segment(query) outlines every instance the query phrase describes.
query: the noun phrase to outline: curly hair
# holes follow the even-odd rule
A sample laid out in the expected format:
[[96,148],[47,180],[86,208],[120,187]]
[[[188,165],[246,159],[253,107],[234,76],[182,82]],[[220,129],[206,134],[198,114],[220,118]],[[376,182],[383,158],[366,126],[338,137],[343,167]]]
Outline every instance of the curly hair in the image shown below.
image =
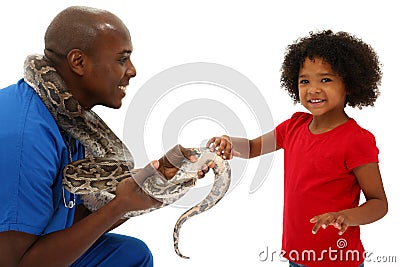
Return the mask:
[[316,33],[310,32],[308,36],[300,38],[286,48],[285,56],[281,68],[281,87],[288,91],[289,94],[295,103],[299,103],[298,78],[299,72],[306,58],[312,60],[318,57],[329,63],[333,71],[342,78],[346,87],[347,95],[345,105],[361,108],[364,106],[373,106],[375,101],[380,93],[378,88],[380,85],[382,76],[381,67],[377,54],[371,46],[365,43],[360,39],[345,32],[332,33],[331,29]]

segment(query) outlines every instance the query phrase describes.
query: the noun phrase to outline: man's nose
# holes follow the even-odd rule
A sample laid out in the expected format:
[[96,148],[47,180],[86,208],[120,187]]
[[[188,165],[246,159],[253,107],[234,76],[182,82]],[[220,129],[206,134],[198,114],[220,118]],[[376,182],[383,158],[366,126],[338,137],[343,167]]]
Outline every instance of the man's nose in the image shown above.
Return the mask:
[[128,68],[126,72],[126,75],[130,77],[131,78],[135,77],[136,75],[136,70],[133,64],[131,63],[133,62],[130,62],[130,66]]

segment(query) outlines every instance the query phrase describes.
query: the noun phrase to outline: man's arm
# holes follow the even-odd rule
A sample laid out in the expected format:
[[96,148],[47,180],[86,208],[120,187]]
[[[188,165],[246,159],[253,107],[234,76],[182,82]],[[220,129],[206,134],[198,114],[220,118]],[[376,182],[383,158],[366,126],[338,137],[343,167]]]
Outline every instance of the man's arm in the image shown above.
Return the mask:
[[165,156],[158,161],[154,161],[146,166],[139,172],[135,175],[134,179],[125,179],[118,184],[115,198],[96,212],[91,213],[82,206],[77,207],[75,219],[75,223],[69,228],[42,236],[38,236],[15,231],[0,232],[0,266],[67,266],[72,263],[88,249],[104,233],[116,227],[125,221],[120,219],[126,212],[134,210],[142,210],[161,205],[161,203],[144,193],[140,188],[139,184],[147,177],[153,174],[157,171],[168,179],[172,178],[183,162],[183,158],[194,160],[191,156],[189,151],[178,145],[167,152]]
[[104,233],[113,227],[127,211],[134,210],[145,209],[161,204],[138,189],[137,184],[131,179],[126,179],[117,187],[117,196],[106,205],[96,212],[90,214],[77,222],[69,228],[42,236],[37,236],[21,232],[13,231],[0,232],[0,266],[67,266],[72,263],[81,255]]

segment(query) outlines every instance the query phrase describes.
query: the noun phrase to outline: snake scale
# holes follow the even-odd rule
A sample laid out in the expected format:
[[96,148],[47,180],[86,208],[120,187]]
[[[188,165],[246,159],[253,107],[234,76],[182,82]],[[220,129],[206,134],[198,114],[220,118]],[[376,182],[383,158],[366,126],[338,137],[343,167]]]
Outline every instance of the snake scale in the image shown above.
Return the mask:
[[[121,180],[131,177],[140,172],[140,170],[134,170],[133,158],[124,144],[95,112],[83,109],[76,99],[69,93],[65,84],[61,77],[57,74],[56,70],[43,55],[31,55],[26,58],[24,65],[24,79],[38,94],[61,129],[84,144],[86,157],[80,160],[71,162],[63,169],[63,186],[72,193],[79,194],[83,204],[91,211],[96,211],[115,197],[114,193],[117,185]],[[196,205],[188,210],[178,218],[173,231],[174,250],[181,258],[188,258],[180,253],[178,246],[180,229],[185,221],[191,217],[201,213],[213,207],[219,200],[223,198],[229,187],[231,178],[231,170],[228,162],[206,148],[192,148],[191,151],[199,157],[195,163],[185,161],[173,178],[168,180],[158,173],[146,178],[140,187],[149,195],[162,202],[161,207],[128,212],[123,216],[126,218],[138,216],[168,205],[176,201],[189,191],[195,184],[197,179],[197,172],[203,164],[213,161],[214,165],[213,170],[215,177],[213,185],[208,195]]]

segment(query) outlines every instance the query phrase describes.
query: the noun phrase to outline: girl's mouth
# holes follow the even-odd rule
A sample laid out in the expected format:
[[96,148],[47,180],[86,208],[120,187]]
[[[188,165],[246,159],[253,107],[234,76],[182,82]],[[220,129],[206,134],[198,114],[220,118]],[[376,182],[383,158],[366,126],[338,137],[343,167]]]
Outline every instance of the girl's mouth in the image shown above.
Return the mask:
[[309,99],[308,102],[314,104],[321,103],[327,100],[319,99]]

